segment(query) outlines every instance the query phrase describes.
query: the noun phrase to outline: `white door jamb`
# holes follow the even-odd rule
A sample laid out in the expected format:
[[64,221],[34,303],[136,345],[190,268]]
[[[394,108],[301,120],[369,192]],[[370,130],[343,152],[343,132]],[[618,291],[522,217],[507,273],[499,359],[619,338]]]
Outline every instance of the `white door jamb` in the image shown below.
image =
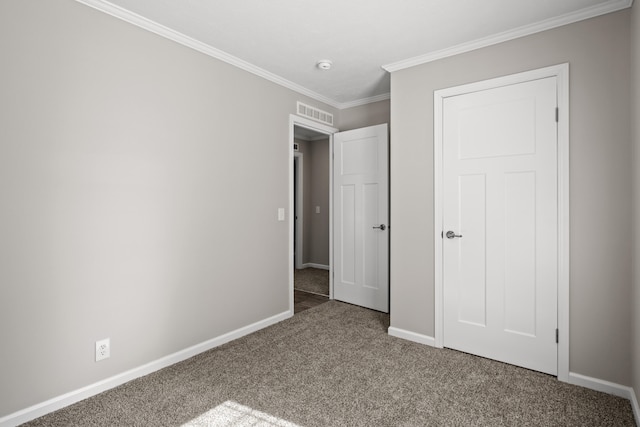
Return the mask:
[[303,258],[304,236],[303,232],[304,222],[304,193],[303,189],[304,181],[304,158],[303,153],[298,152],[294,152],[294,161],[296,164],[296,176],[293,178],[296,183],[296,193],[294,197],[296,201],[293,213],[295,232],[294,252],[295,254],[295,269],[301,269],[303,265]]

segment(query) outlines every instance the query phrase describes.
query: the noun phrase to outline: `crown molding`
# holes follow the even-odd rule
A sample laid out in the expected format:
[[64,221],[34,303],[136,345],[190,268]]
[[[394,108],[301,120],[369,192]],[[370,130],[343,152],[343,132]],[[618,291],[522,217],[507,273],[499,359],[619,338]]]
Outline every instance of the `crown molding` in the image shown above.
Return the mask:
[[267,80],[338,109],[344,108],[340,103],[281,77],[277,75],[227,53],[160,24],[109,2],[105,0],[75,0],[80,3],[163,37],[244,70]]
[[[311,90],[218,49],[169,28],[149,19],[113,4],[106,0],[75,0],[80,3],[185,46],[251,73],[300,94],[340,110],[364,105],[390,99],[390,94],[386,93],[375,96],[347,102],[339,102]],[[532,34],[627,8],[632,5],[633,0],[614,0],[608,3],[594,6],[575,12],[477,40],[382,66],[385,71],[392,72],[478,49]]]
[[371,97],[361,99],[342,103],[339,103],[337,108],[342,109],[350,108],[364,105],[372,103],[386,100],[390,99],[390,93],[385,93]]
[[441,59],[468,52],[493,45],[555,28],[620,10],[631,7],[633,0],[614,0],[609,2],[585,8],[578,11],[559,16],[504,32],[458,45],[382,66],[383,69],[389,72],[393,72]]

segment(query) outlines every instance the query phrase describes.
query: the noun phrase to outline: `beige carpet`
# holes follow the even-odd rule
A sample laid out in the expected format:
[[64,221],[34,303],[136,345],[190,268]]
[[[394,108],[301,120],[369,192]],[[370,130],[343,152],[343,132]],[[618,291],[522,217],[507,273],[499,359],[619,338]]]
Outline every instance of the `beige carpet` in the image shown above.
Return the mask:
[[329,271],[327,270],[312,268],[307,268],[303,269],[298,269],[294,270],[294,288],[306,292],[327,296],[329,295]]
[[634,426],[630,403],[624,399],[559,382],[550,376],[454,351],[431,348],[389,336],[387,315],[335,301],[331,301],[301,313],[285,321],[29,423],[30,426],[308,426]]

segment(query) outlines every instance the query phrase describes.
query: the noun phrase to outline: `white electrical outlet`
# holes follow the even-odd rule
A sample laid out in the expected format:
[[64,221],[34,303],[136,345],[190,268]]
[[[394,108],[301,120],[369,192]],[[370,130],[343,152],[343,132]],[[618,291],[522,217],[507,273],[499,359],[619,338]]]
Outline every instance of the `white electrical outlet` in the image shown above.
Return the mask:
[[110,339],[106,338],[95,343],[95,360],[96,362],[110,357]]

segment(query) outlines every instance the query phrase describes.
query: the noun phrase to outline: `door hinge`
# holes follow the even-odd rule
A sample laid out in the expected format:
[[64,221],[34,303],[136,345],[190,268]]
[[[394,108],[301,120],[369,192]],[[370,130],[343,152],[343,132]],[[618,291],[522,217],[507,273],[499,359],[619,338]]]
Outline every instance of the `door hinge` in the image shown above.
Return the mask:
[[555,332],[556,343],[559,343],[559,329],[556,329]]
[[441,237],[443,240],[444,236],[444,231],[441,231]]
[[559,122],[559,109],[560,108],[556,107],[555,112],[555,118],[556,122]]

